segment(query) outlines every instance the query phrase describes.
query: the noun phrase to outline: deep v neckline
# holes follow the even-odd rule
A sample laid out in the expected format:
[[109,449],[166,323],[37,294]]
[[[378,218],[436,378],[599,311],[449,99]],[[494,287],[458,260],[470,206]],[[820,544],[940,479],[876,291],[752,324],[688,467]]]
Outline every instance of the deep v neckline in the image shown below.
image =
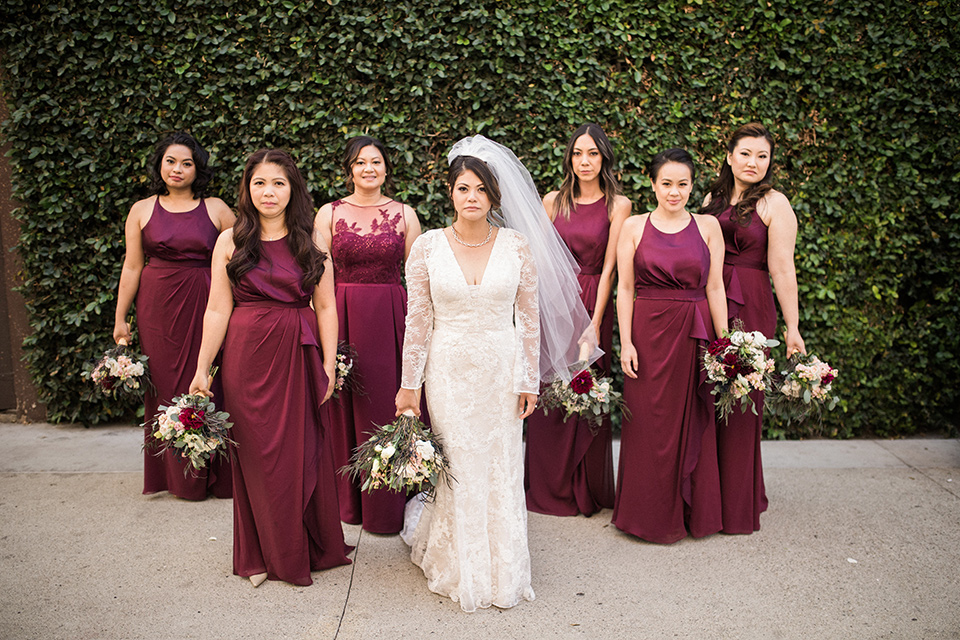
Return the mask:
[[480,280],[477,284],[472,284],[468,282],[464,271],[453,249],[450,239],[443,229],[441,233],[444,238],[447,247],[453,260],[461,274],[462,280],[467,287],[479,287],[486,281],[486,273],[493,255],[497,248],[500,232],[503,229],[498,229],[496,234],[493,239],[493,245],[482,270]]

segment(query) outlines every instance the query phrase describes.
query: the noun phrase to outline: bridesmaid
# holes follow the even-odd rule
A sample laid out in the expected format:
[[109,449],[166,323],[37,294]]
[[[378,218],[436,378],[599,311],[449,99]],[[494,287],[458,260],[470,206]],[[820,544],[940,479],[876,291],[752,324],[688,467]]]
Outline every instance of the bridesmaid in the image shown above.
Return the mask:
[[[563,161],[564,179],[559,191],[550,192],[543,200],[545,210],[580,267],[578,278],[582,300],[590,316],[604,355],[597,365],[599,375],[609,376],[612,349],[613,311],[610,301],[616,268],[617,242],[622,224],[631,214],[631,202],[621,194],[621,187],[613,172],[615,161],[613,149],[606,135],[598,125],[586,122],[576,130],[568,143]],[[603,508],[612,508],[614,501],[614,478],[612,456],[612,433],[609,419],[593,430],[586,421],[574,418],[564,421],[561,411],[555,410],[546,416],[539,410],[527,419],[525,470],[526,503],[529,510],[549,515],[570,516],[580,513],[589,516]]]
[[[325,408],[325,421],[329,427],[335,468],[339,469],[348,463],[355,447],[367,439],[376,426],[394,421],[395,406],[393,390],[399,387],[407,297],[401,282],[401,267],[421,229],[416,213],[412,208],[391,198],[393,168],[382,142],[369,136],[358,136],[348,141],[343,158],[343,168],[351,195],[321,207],[316,216],[316,225],[331,251],[336,274],[336,301],[339,320],[339,339],[354,346],[357,354],[352,372],[362,388],[360,394],[344,389]],[[361,524],[365,530],[380,534],[395,534],[401,530],[406,496],[386,489],[361,494],[358,482],[338,473],[337,480],[341,520],[351,524]]]
[[[177,132],[160,141],[150,161],[153,195],[133,204],[125,224],[126,249],[119,285],[113,334],[114,340],[132,342],[131,328],[125,319],[135,298],[137,305],[137,321],[142,351],[147,356],[155,393],[145,393],[145,422],[157,414],[158,406],[187,391],[193,372],[191,367],[200,348],[203,315],[210,287],[210,258],[219,233],[233,226],[236,217],[222,200],[205,196],[213,174],[208,153],[187,133]],[[222,499],[232,496],[230,463],[220,457],[205,471],[183,473],[190,463],[169,449],[158,457],[148,430],[145,434],[143,494],[167,491],[183,499],[202,500],[210,493]]]
[[722,278],[723,239],[719,224],[710,216],[690,215],[685,208],[692,189],[695,170],[691,156],[683,149],[670,149],[655,156],[648,170],[658,204],[652,212],[630,218],[624,223],[618,246],[619,285],[617,307],[622,349],[621,365],[625,373],[624,400],[631,413],[624,416],[616,497],[612,522],[620,529],[650,542],[670,544],[690,534],[699,538],[721,530],[720,500],[714,408],[701,365],[702,349],[728,326]]
[[[771,284],[771,277],[784,318],[787,355],[806,351],[799,329],[798,292],[794,256],[798,225],[796,216],[787,198],[772,187],[774,139],[763,125],[752,122],[737,129],[727,145],[727,154],[719,175],[705,199],[701,212],[717,217],[722,228],[726,250],[723,270],[731,320],[739,318],[747,331],[759,331],[770,338],[776,334],[777,316]],[[734,410],[726,424],[719,422],[717,437],[722,498],[724,534],[748,534],[760,529],[760,515],[768,506],[764,487],[760,447],[764,398],[762,391],[752,395],[758,414]]]
[[312,202],[303,178],[290,156],[283,151],[262,149],[248,157],[240,188],[237,226],[220,235],[213,254],[211,294],[203,322],[203,339],[190,392],[210,395],[208,370],[223,344],[222,371],[225,405],[235,423],[230,434],[237,443],[234,459],[234,574],[249,578],[256,588],[267,578],[304,586],[312,584],[310,571],[350,564],[339,518],[333,466],[320,424],[320,405],[331,396],[335,368],[337,320],[332,271],[312,222]]

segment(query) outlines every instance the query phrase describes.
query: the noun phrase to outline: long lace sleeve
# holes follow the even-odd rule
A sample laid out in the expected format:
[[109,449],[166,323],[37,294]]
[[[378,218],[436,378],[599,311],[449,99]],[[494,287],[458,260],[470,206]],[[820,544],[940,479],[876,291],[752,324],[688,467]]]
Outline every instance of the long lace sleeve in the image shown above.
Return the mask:
[[427,260],[429,252],[428,248],[429,236],[425,234],[417,238],[412,247],[406,263],[405,270],[408,298],[405,333],[403,346],[402,361],[401,388],[418,390],[423,383],[425,366],[434,324],[434,314]]
[[539,393],[540,374],[539,367],[540,329],[536,266],[526,240],[518,233],[517,238],[517,249],[520,259],[520,279],[515,304],[515,324],[517,332],[518,355],[515,362],[514,383],[514,393]]

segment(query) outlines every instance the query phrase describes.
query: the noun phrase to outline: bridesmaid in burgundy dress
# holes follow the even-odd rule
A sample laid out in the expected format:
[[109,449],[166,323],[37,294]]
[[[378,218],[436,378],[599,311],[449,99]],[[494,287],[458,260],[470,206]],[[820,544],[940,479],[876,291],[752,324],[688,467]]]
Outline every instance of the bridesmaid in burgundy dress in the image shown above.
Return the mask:
[[350,564],[339,518],[333,466],[320,421],[320,405],[331,396],[336,359],[337,321],[332,272],[319,234],[312,224],[312,202],[302,176],[289,155],[282,151],[262,149],[250,156],[245,167],[240,189],[237,227],[220,235],[213,254],[211,294],[203,322],[203,339],[190,392],[209,394],[208,369],[223,344],[222,376],[226,408],[235,424],[230,433],[237,444],[233,464],[234,500],[234,573],[248,578],[257,587],[267,578],[304,586],[312,583],[310,571]]
[[[399,388],[407,296],[401,282],[401,268],[415,239],[420,235],[420,225],[415,210],[383,194],[392,192],[392,165],[382,142],[369,136],[358,136],[347,142],[342,166],[352,195],[319,208],[315,223],[330,248],[335,270],[336,301],[339,320],[339,339],[352,345],[357,353],[352,373],[362,389],[356,394],[344,388],[325,408],[324,419],[329,428],[334,465],[337,470],[347,464],[356,446],[366,440],[377,426],[394,421],[395,406],[394,389]],[[361,524],[365,530],[380,534],[396,534],[402,529],[406,495],[384,489],[361,493],[358,482],[338,473],[337,480],[341,520],[351,524]]]
[[[164,139],[158,146],[150,162],[154,195],[133,205],[125,223],[126,251],[120,279],[113,335],[115,341],[132,342],[131,330],[126,318],[135,297],[137,305],[137,321],[142,352],[149,357],[149,367],[156,392],[145,394],[145,422],[156,416],[159,405],[188,390],[201,340],[202,320],[210,286],[210,257],[219,233],[234,224],[235,216],[221,199],[206,197],[206,189],[212,177],[208,153],[187,133],[175,133]],[[184,472],[191,464],[169,448],[158,457],[148,430],[145,434],[144,463],[144,494],[166,491],[184,499],[203,500],[210,493],[221,498],[231,498],[231,472],[228,460],[219,457],[207,470]]]
[[[700,212],[718,217],[726,246],[724,281],[731,320],[739,317],[747,331],[759,331],[770,338],[776,336],[777,316],[771,284],[772,279],[786,326],[785,339],[788,356],[796,352],[806,353],[799,329],[798,292],[794,258],[797,230],[797,218],[786,197],[772,188],[774,139],[760,123],[751,123],[739,128],[728,143],[728,152],[718,178],[711,187]],[[748,534],[760,529],[760,515],[768,506],[764,488],[760,446],[764,400],[763,392],[754,392],[752,396],[758,415],[735,409],[727,421],[718,423],[718,450],[722,497],[724,534]]]
[[719,531],[722,527],[716,445],[714,406],[701,364],[703,347],[728,325],[722,279],[723,239],[719,224],[710,216],[691,215],[684,209],[692,188],[694,169],[692,158],[683,149],[670,149],[655,156],[648,170],[659,205],[651,212],[625,221],[618,246],[619,281],[617,306],[622,348],[621,364],[625,373],[624,400],[631,413],[624,418],[613,523],[620,529],[648,541],[669,544],[691,535],[699,538]]
[[[578,278],[582,298],[605,356],[595,364],[598,375],[610,376],[614,311],[610,302],[616,268],[616,249],[621,225],[630,216],[631,202],[621,194],[619,183],[613,172],[615,161],[613,148],[599,125],[587,122],[576,130],[568,143],[563,161],[564,179],[559,191],[550,192],[543,200],[545,209],[580,267]],[[612,508],[614,501],[614,479],[612,455],[612,433],[609,418],[598,429],[575,417],[565,421],[562,412],[555,410],[547,414],[537,411],[527,419],[525,466],[526,508],[535,512],[557,516],[590,515],[604,508]]]

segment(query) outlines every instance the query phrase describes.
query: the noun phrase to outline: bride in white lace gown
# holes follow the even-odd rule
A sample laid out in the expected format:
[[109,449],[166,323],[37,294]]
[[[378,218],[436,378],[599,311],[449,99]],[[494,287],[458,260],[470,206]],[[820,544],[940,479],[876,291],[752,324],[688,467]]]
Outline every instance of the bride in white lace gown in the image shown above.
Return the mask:
[[411,560],[423,569],[430,590],[458,601],[465,612],[492,606],[507,608],[534,598],[527,541],[527,515],[523,486],[522,421],[534,408],[539,387],[539,325],[536,270],[525,238],[515,230],[491,226],[486,214],[500,204],[496,180],[481,160],[460,155],[451,166],[451,195],[458,214],[452,227],[426,232],[414,243],[406,267],[408,310],[403,357],[402,388],[397,396],[398,413],[418,409],[418,389],[424,383],[433,430],[441,437],[455,482],[437,487],[435,502],[422,505],[417,499],[410,502],[404,538],[412,547]]

